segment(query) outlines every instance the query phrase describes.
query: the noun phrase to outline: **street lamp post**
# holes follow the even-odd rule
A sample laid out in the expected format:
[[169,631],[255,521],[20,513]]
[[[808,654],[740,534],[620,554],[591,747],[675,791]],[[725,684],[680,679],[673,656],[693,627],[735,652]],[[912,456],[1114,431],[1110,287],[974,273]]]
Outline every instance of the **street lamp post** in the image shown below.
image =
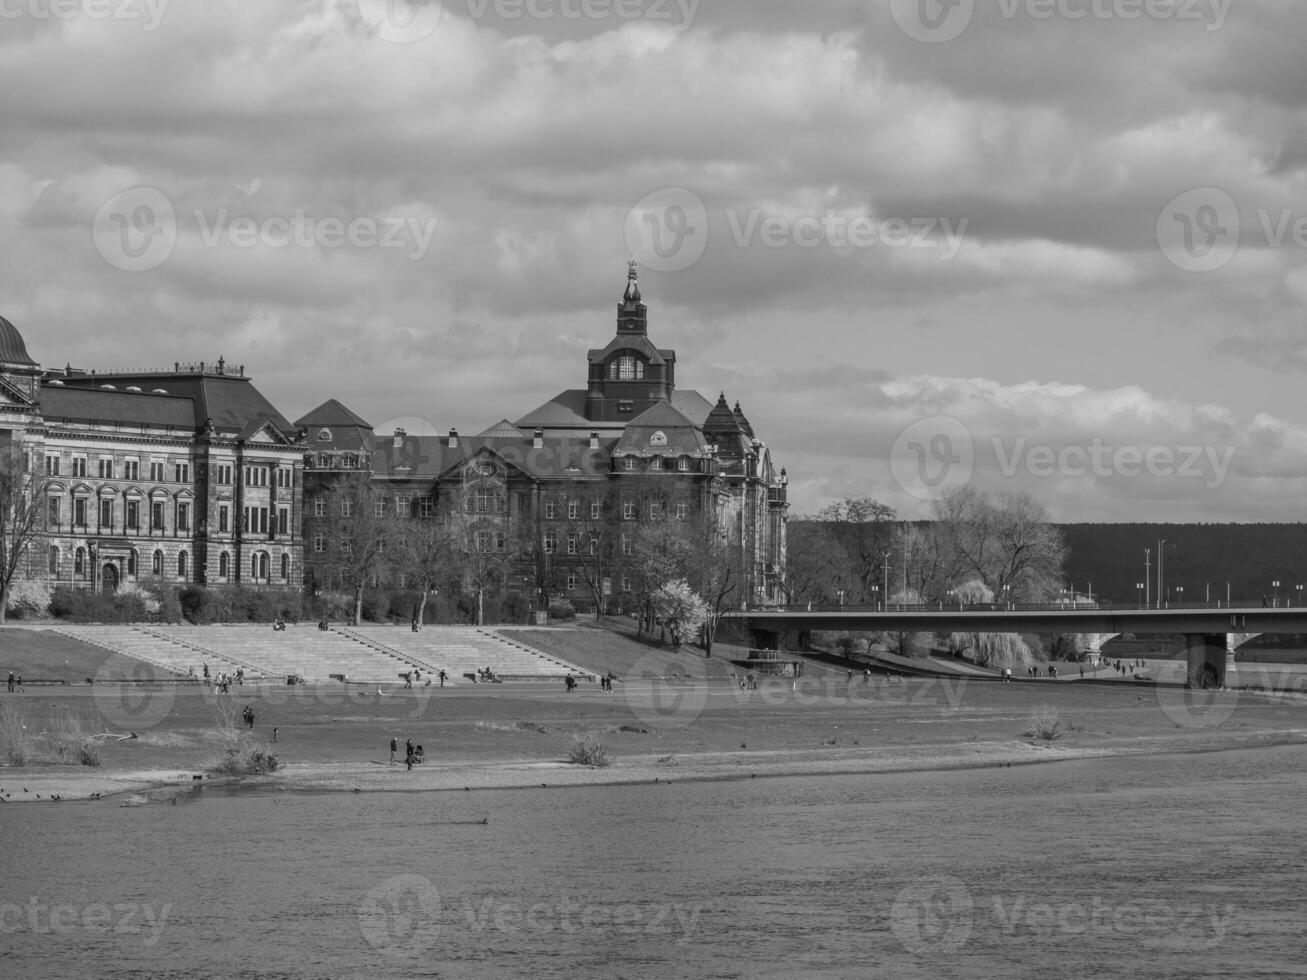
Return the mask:
[[1164,568],[1164,546],[1167,539],[1159,539],[1158,544],[1158,561],[1157,584],[1158,608],[1162,608],[1163,598]]
[[1138,600],[1141,609],[1144,605],[1144,597],[1143,593],[1145,587],[1143,582],[1137,582],[1136,585]]
[[1273,593],[1272,598],[1273,606],[1278,607],[1278,591],[1281,584],[1279,580],[1273,580],[1271,584],[1272,584]]
[[1303,603],[1303,584],[1299,584],[1295,586],[1296,596],[1295,606],[1301,607]]
[[873,596],[873,608],[879,608],[879,594],[881,588],[879,584],[872,584],[871,589]]
[[1183,600],[1184,586],[1176,586],[1177,600],[1177,605],[1182,606],[1183,604]]
[[1151,580],[1151,549],[1145,547],[1145,575],[1143,589],[1144,587],[1144,608],[1148,608],[1151,604],[1150,586]]
[[889,596],[888,585],[888,577],[889,561],[891,554],[890,550],[883,553],[883,573],[884,601],[887,605],[882,608],[887,608]]

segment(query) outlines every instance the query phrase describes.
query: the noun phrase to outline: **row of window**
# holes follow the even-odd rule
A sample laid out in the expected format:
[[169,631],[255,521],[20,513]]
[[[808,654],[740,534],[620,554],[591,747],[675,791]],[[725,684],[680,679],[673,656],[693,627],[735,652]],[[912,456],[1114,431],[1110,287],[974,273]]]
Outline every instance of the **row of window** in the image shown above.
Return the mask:
[[[429,496],[417,497],[418,515],[423,518],[431,518],[435,511],[435,500]],[[397,495],[395,499],[395,511],[400,514],[412,514],[412,497],[405,495]],[[313,499],[313,516],[318,517],[326,517],[327,501],[325,497],[320,496]],[[383,497],[374,502],[375,517],[385,517],[387,512],[387,501]],[[355,502],[346,498],[341,504],[342,516],[353,517]]]
[[[242,532],[263,534],[288,534],[290,525],[290,508],[277,508],[274,515],[268,507],[246,507],[242,516]],[[149,531],[162,531],[166,529],[165,519],[170,505],[174,508],[174,530],[188,533],[191,529],[191,502],[155,500],[149,502]],[[99,499],[98,504],[98,526],[101,530],[114,531],[118,505],[112,499]],[[123,503],[123,528],[130,531],[141,531],[140,501],[126,499]],[[72,502],[72,526],[77,527],[88,527],[88,497],[75,497]],[[47,497],[48,509],[47,516],[50,527],[59,528],[62,518],[62,497]],[[230,529],[230,506],[221,504],[217,509],[218,533],[228,533]]]
[[[253,579],[271,579],[271,560],[268,552],[257,552],[250,556],[250,574]],[[85,578],[89,573],[86,548],[78,547],[73,554],[73,572],[75,577]],[[61,551],[56,545],[49,548],[49,574],[56,579],[60,571]],[[187,578],[189,571],[189,556],[186,550],[178,553],[176,561],[176,573],[179,578]],[[164,575],[165,556],[161,550],[155,550],[152,556],[151,573],[156,576]],[[218,567],[218,578],[226,578],[230,575],[231,559],[228,553],[224,551],[219,554]],[[135,550],[128,553],[126,560],[126,574],[130,577],[138,576],[138,556]],[[290,573],[290,556],[284,553],[280,558],[280,578],[288,581]]]
[[[649,516],[651,520],[656,520],[666,515],[667,509],[665,502],[655,501],[649,504]],[[622,505],[622,515],[624,520],[636,520],[639,506],[634,501],[624,501]],[[565,509],[568,520],[580,519],[581,505],[577,500],[568,501]],[[558,519],[558,508],[554,501],[545,501],[543,508],[543,517],[547,520]],[[675,518],[683,520],[688,516],[688,502],[677,502],[674,508]],[[600,502],[592,501],[589,507],[590,520],[597,520],[601,518],[602,508]]]
[[[248,487],[266,487],[272,484],[279,488],[293,487],[293,472],[292,468],[263,465],[246,465],[243,472],[244,485]],[[96,461],[96,476],[101,479],[121,479],[131,481],[140,480],[140,461],[132,459],[119,461],[105,456]],[[213,469],[215,484],[233,485],[234,466],[230,464],[216,464]],[[189,483],[191,479],[190,462],[173,462],[171,471],[173,483]],[[155,460],[149,463],[149,480],[158,483],[167,482],[167,462]],[[88,477],[88,458],[81,456],[71,458],[69,477]],[[45,471],[47,476],[62,476],[62,456],[48,453],[45,458]]]

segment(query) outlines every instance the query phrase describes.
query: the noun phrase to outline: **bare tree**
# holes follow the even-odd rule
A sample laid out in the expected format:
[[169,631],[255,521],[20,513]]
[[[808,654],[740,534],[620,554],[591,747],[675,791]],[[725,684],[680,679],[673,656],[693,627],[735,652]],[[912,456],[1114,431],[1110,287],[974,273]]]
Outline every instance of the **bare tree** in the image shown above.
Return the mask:
[[840,541],[852,565],[854,592],[849,598],[856,602],[867,602],[873,594],[872,586],[880,581],[885,552],[893,552],[897,515],[892,508],[871,498],[849,498],[824,508],[817,516],[817,520],[826,524],[831,535]]
[[789,522],[786,573],[788,602],[830,601],[842,587],[846,590],[852,578],[852,564],[842,544],[826,522],[810,519],[803,519]]
[[950,579],[954,581],[978,577],[997,597],[1037,602],[1056,592],[1061,581],[1066,549],[1061,533],[1049,520],[1047,513],[1034,499],[1023,493],[1004,495],[994,500],[968,486],[936,503],[936,513]]
[[11,585],[32,544],[39,536],[44,526],[45,502],[45,478],[34,474],[27,453],[16,447],[11,446],[0,450],[0,624],[5,622]]
[[421,592],[414,618],[415,625],[423,622],[428,595],[449,579],[459,570],[461,554],[460,549],[462,538],[458,521],[450,516],[424,518],[410,515],[394,515],[388,535],[394,543],[391,565],[394,571],[402,575],[405,581]]
[[614,515],[620,505],[613,483],[595,482],[582,485],[568,501],[567,519],[564,528],[567,539],[566,566],[578,574],[590,593],[595,607],[596,618],[602,618],[605,610],[606,587],[611,589],[614,555],[618,543]]
[[682,561],[690,585],[704,602],[704,617],[701,628],[706,656],[711,657],[713,643],[722,618],[729,609],[739,583],[738,567],[741,556],[741,546],[722,531],[712,514],[700,514],[693,519],[681,523],[680,531],[683,536]]
[[324,538],[323,564],[334,572],[339,582],[353,593],[354,602],[353,624],[361,623],[364,588],[371,582],[377,581],[387,569],[388,549],[393,525],[380,506],[385,500],[370,484],[368,473],[360,471],[343,477],[323,493],[325,504],[323,517],[317,519],[317,528]]

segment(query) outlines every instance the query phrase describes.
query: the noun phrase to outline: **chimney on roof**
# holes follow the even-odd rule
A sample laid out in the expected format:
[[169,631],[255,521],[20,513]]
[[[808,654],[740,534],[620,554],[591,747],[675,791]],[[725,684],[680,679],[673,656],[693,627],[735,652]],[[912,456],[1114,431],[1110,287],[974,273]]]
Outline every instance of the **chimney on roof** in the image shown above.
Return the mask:
[[589,450],[599,450],[599,437],[597,431],[591,431],[589,439]]
[[459,440],[457,429],[451,426],[447,442],[447,448],[452,449],[458,448]]
[[406,430],[398,427],[394,430],[392,447],[397,450],[403,448],[404,443],[406,436]]
[[533,449],[539,449],[543,448],[543,431],[541,428],[537,427],[534,432],[533,439]]

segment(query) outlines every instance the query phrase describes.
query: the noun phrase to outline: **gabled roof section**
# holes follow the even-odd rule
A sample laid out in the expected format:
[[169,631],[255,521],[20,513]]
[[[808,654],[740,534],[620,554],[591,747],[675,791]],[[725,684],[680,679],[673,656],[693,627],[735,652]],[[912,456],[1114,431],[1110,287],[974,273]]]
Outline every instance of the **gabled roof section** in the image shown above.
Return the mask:
[[293,423],[297,427],[358,427],[372,431],[372,425],[335,399],[329,399]]
[[582,428],[591,424],[585,417],[584,410],[588,392],[583,389],[572,389],[563,392],[518,420],[516,425],[524,429],[530,430],[537,426],[554,427],[564,426]]
[[198,431],[211,419],[217,431],[228,435],[240,432],[252,420],[260,418],[269,420],[283,433],[293,433],[293,427],[253,385],[248,377],[229,372],[221,374],[188,370],[184,367],[175,372],[100,373],[60,377],[66,387],[88,389],[107,383],[120,387],[138,386],[147,392],[164,388],[168,394],[190,398],[193,408],[192,424]]
[[33,400],[28,394],[5,378],[0,377],[0,399],[6,399],[19,405],[24,406],[29,406],[33,404]]
[[[256,418],[249,421],[236,435],[237,440],[243,442],[262,441],[285,445],[292,441],[289,435],[278,428],[270,419]],[[262,440],[258,438],[260,434],[266,434],[267,438]]]
[[702,455],[707,453],[707,444],[698,428],[691,419],[666,402],[660,402],[647,410],[630,422],[614,450],[614,454],[651,456],[656,455]]
[[502,419],[497,424],[473,437],[476,440],[498,440],[507,439],[520,441],[529,438],[525,432],[506,419]]

